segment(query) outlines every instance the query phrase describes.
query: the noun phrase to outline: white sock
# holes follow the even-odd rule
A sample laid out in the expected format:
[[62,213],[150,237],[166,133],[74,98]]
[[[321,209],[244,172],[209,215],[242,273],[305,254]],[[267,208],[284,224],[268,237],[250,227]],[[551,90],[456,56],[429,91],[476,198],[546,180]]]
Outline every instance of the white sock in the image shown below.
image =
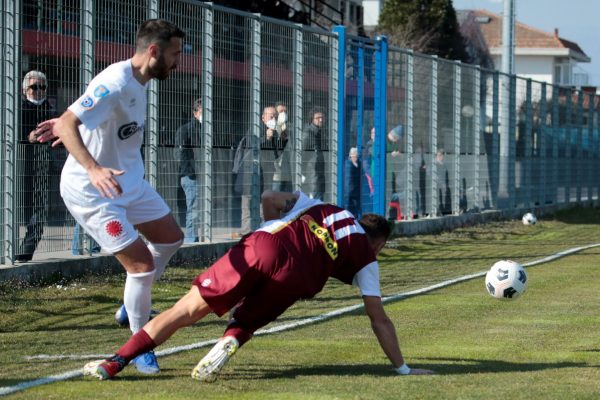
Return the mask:
[[127,273],[127,276],[124,291],[124,304],[127,311],[131,330],[134,334],[140,330],[149,320],[151,309],[151,290],[154,279],[155,270],[149,272],[135,273]]
[[158,281],[162,275],[170,259],[176,252],[182,244],[184,240],[180,240],[173,243],[166,244],[160,243],[155,243],[149,242],[147,246],[153,256],[153,260],[155,269],[154,282]]

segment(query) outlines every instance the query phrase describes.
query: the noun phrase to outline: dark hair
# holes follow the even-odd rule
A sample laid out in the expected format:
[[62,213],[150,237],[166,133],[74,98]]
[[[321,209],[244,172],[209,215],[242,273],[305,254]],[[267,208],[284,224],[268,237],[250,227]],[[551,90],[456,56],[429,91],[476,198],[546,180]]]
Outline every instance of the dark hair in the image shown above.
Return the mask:
[[202,107],[202,100],[203,99],[199,98],[195,100],[193,104],[193,111],[195,112],[201,109]]
[[317,107],[313,107],[310,111],[309,117],[310,123],[313,120],[315,115],[320,113],[324,115],[325,113],[323,108],[322,107],[316,106]]
[[367,236],[373,239],[383,238],[387,240],[390,236],[392,232],[390,225],[384,217],[380,215],[371,213],[367,213],[362,216],[359,222],[365,232]]
[[163,19],[150,19],[143,22],[139,27],[136,36],[136,51],[142,51],[148,48],[152,44],[158,45],[161,50],[166,48],[173,37],[184,38],[185,34],[181,29],[171,22]]
[[278,106],[283,106],[287,108],[287,104],[285,102],[281,101],[277,101],[276,103],[275,101],[275,108],[280,107]]

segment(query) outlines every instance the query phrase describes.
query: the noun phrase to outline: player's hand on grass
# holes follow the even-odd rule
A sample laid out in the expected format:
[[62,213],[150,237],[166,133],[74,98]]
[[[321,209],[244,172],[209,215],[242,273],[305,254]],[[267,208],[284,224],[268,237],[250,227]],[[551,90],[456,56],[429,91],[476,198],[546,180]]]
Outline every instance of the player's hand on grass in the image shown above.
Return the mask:
[[89,170],[88,173],[91,182],[98,191],[102,197],[114,198],[122,194],[122,189],[115,176],[123,175],[126,171],[98,166]]

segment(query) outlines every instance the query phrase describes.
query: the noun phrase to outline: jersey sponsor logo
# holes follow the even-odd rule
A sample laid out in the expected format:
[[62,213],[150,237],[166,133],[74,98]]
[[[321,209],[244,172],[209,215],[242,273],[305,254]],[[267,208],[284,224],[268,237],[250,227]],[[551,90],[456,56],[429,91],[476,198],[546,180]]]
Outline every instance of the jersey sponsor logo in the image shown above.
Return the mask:
[[105,225],[105,229],[108,235],[115,238],[119,236],[123,233],[123,227],[121,223],[117,220],[111,220]]
[[308,226],[310,231],[321,240],[326,251],[332,260],[336,260],[338,256],[338,246],[337,242],[333,239],[328,230],[317,224],[313,218],[308,215],[303,215],[300,220],[304,221]]
[[94,106],[94,100],[89,96],[85,96],[87,97],[84,97],[80,103],[80,104],[83,108],[90,109]]
[[133,121],[134,122],[131,122],[121,126],[118,130],[118,135],[121,140],[125,140],[139,132],[143,130],[143,126],[139,126],[137,122]]
[[110,93],[109,89],[105,86],[101,84],[95,88],[93,93],[96,98],[100,98],[104,97]]
[[212,281],[210,278],[206,278],[208,279],[204,279],[201,283],[201,286],[204,287],[209,287],[211,285]]

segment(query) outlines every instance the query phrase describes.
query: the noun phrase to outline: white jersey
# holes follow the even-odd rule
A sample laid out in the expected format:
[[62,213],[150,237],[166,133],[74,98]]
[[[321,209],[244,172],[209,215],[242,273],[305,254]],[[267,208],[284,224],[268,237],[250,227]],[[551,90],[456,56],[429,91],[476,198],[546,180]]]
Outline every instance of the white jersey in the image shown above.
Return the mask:
[[[110,65],[92,80],[83,95],[68,108],[72,112],[81,120],[79,131],[84,144],[91,155],[101,166],[126,171],[122,176],[114,176],[123,189],[123,195],[127,195],[139,187],[144,177],[144,168],[140,150],[142,145],[147,102],[146,93],[146,86],[142,84],[134,77],[130,59]],[[97,189],[92,185],[85,169],[73,156],[69,155],[64,166],[61,177],[61,187],[95,197],[99,196]]]

